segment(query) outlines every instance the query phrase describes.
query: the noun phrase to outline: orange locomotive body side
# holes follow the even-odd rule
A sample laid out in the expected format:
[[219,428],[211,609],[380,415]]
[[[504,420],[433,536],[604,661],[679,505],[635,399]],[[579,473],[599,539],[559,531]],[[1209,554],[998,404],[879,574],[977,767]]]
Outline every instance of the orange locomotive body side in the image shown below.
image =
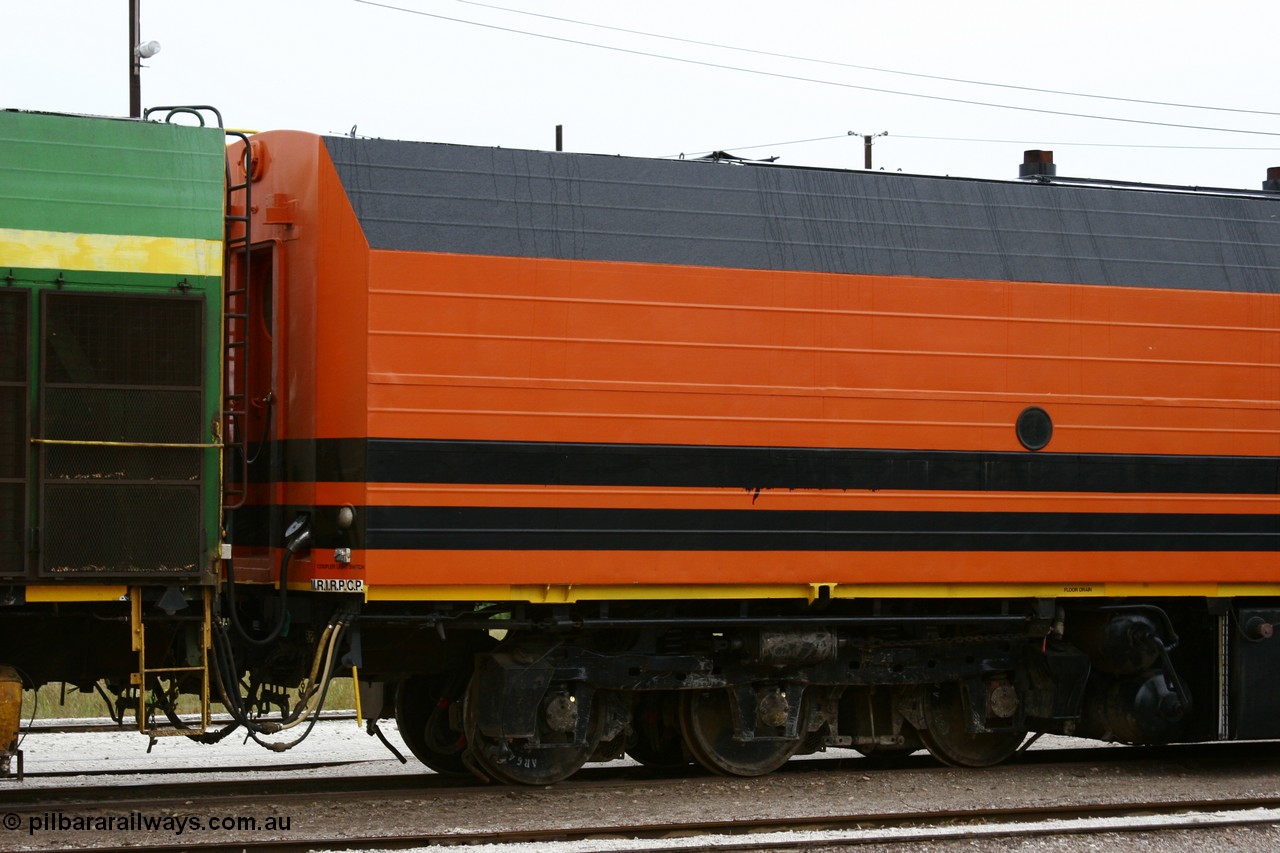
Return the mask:
[[[671,270],[654,266],[397,254],[375,257],[372,293],[368,434],[395,438],[458,437],[489,441],[622,442],[692,445],[1018,451],[1014,420],[1030,403],[1044,406],[1054,418],[1054,452],[1275,456],[1280,451],[1275,328],[1262,325],[1278,308],[1275,297],[1001,282],[937,281],[727,270]],[[569,551],[493,554],[483,551],[432,555],[446,579],[461,573],[478,583],[673,584],[836,582],[841,584],[1091,582],[1170,583],[1276,581],[1274,553],[1234,553],[1228,567],[1204,552],[1171,560],[1166,552],[777,552],[646,552],[596,554]],[[534,490],[493,486],[460,494],[437,485],[369,487],[376,500],[427,505],[693,508],[703,506],[762,513],[802,506],[822,510],[1051,513],[1090,499],[1078,494],[1052,493],[650,489],[621,495],[544,486]],[[1153,512],[1270,514],[1280,509],[1277,496],[1134,494],[1092,498],[1091,512]],[[414,552],[400,552],[373,579],[400,585],[430,582],[435,569],[416,566]]]
[[[259,508],[279,507],[281,519],[260,524],[259,553],[274,556],[270,528],[299,507],[323,516],[348,503],[362,520],[354,533],[321,543],[353,546],[350,564],[337,565],[324,550],[300,558],[291,580],[302,584],[317,576],[358,576],[368,588],[428,589],[453,585],[638,585],[1149,584],[1280,583],[1270,523],[1280,509],[1277,492],[1212,482],[1218,459],[1240,468],[1280,457],[1280,299],[1275,293],[732,267],[587,258],[521,257],[371,246],[361,222],[383,217],[366,199],[359,216],[323,143],[304,134],[259,136],[269,163],[254,192],[287,204],[289,221],[254,225],[277,247],[274,360],[278,399],[272,449],[283,461],[253,488]],[[1050,442],[1034,452],[1021,445],[1014,424],[1028,407],[1040,407],[1053,422]],[[1094,460],[1089,470],[1029,488],[1039,458],[1067,467],[1076,456]],[[867,461],[844,452],[867,453],[890,474],[872,483],[840,472]],[[554,460],[585,451],[608,459],[570,476]],[[1167,549],[1188,517],[1209,523],[1199,540]],[[717,471],[749,457],[742,475],[686,473],[721,455]],[[974,470],[953,480],[931,472],[958,464]],[[1196,459],[1191,472],[1169,479],[1161,471]],[[1221,550],[1217,530],[1249,542]],[[808,471],[794,480],[774,474],[780,467]],[[789,468],[778,457],[805,456]],[[1005,464],[1015,473],[987,476]]]

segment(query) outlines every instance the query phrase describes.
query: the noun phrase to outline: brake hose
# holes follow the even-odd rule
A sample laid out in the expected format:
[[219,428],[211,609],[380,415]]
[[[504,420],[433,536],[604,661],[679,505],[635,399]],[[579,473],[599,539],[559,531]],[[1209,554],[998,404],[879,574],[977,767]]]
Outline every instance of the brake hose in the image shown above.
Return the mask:
[[311,538],[310,529],[304,526],[286,546],[280,568],[278,605],[279,611],[275,626],[266,637],[258,638],[252,637],[240,622],[236,603],[235,590],[234,560],[227,561],[227,590],[229,618],[234,629],[241,638],[252,645],[263,646],[270,644],[277,639],[288,623],[287,597],[288,587],[288,568],[293,554],[309,543]]

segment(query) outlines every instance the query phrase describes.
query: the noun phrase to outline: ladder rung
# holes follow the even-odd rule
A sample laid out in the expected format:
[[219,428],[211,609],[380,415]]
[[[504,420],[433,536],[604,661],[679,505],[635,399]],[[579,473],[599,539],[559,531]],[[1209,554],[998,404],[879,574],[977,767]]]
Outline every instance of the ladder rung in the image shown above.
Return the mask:
[[192,666],[187,666],[185,667],[146,668],[142,671],[146,674],[163,673],[196,672],[202,671],[202,667]]

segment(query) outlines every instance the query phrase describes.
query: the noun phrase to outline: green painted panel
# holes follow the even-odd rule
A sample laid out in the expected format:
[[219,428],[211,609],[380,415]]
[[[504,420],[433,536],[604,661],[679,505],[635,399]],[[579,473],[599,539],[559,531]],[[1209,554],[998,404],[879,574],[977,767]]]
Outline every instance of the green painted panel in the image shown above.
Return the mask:
[[222,230],[225,142],[222,130],[138,121],[77,117],[7,111],[0,113],[0,228],[94,234],[136,235],[221,240]]
[[[64,300],[80,295],[106,298],[186,294],[203,302],[201,334],[180,357],[193,359],[193,349],[201,352],[199,382],[186,416],[198,420],[200,443],[215,441],[221,395],[221,255],[226,145],[222,129],[17,112],[0,112],[0,290],[29,291],[27,315],[30,322],[24,362],[29,380],[15,392],[28,398],[17,418],[22,438],[41,435],[53,422],[39,414],[57,386],[43,387],[46,293]],[[199,478],[179,484],[200,494],[181,513],[186,535],[197,534],[201,555],[216,558],[219,528],[220,454],[216,448],[199,451]],[[0,495],[16,530],[39,529],[45,538],[62,536],[49,504],[48,483],[40,483],[42,451],[33,445],[24,454],[26,476]],[[86,315],[80,334],[104,336],[113,331],[105,318]],[[148,404],[149,389],[141,388],[133,399],[121,395],[120,411]],[[124,535],[143,535],[154,519],[136,518]],[[156,358],[178,357],[161,345]],[[6,525],[0,522],[0,546],[4,545]],[[112,314],[109,323],[124,322]]]

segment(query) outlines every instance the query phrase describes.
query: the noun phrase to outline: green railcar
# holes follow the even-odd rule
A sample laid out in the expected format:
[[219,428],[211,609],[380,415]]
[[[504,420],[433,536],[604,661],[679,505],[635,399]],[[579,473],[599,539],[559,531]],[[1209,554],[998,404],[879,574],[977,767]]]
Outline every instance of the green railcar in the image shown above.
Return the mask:
[[3,395],[0,432],[0,573],[33,582],[196,580],[210,573],[218,528],[219,341],[225,157],[221,130],[162,124],[8,112],[0,114],[0,251]]
[[0,658],[21,668],[29,683],[55,680],[88,683],[104,675],[138,688],[151,682],[140,672],[165,664],[204,667],[200,629],[176,662],[170,650],[184,629],[174,626],[148,638],[150,659],[142,648],[142,624],[154,612],[207,610],[207,590],[215,583],[219,552],[223,240],[226,172],[224,133],[220,128],[0,111],[0,583],[7,587],[7,607],[0,609]]

